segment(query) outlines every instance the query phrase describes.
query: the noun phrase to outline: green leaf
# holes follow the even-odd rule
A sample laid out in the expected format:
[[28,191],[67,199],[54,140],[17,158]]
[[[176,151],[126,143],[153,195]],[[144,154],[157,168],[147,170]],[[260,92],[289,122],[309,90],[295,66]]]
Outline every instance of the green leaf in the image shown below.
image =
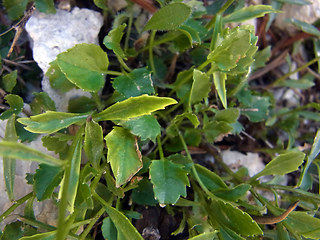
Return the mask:
[[161,30],[165,31],[170,30],[174,30],[178,28],[190,15],[191,13],[191,9],[188,5],[181,3],[173,3],[165,6],[156,12],[147,23],[145,27],[144,28],[145,32],[147,30]]
[[316,239],[320,239],[320,228],[319,230],[320,223],[320,219],[313,217],[309,215],[305,212],[299,212],[295,211],[290,213],[290,214],[285,222],[289,225],[293,232],[306,238]]
[[[74,209],[74,204],[77,192],[79,181],[80,170],[81,158],[82,148],[83,134],[84,130],[82,126],[78,131],[75,136],[71,146],[70,146],[67,158],[65,161],[67,161],[63,178],[61,184],[60,192],[59,193],[59,197],[61,200],[61,206],[63,206],[62,202],[64,197],[67,203],[67,207],[70,213],[73,213]],[[59,224],[58,227],[59,230]]]
[[203,99],[208,97],[208,95],[211,90],[211,83],[209,77],[204,73],[196,69],[194,69],[193,76],[193,82],[190,94],[190,104],[195,104],[193,103],[199,102]]
[[0,156],[10,158],[29,161],[33,161],[54,166],[63,166],[65,163],[62,161],[44,153],[33,149],[26,146],[20,143],[9,142],[7,141],[4,141],[0,142]]
[[298,170],[298,167],[303,163],[305,156],[306,155],[302,152],[291,152],[287,153],[281,154],[280,155],[274,158],[267,164],[263,170],[254,176],[253,175],[253,179],[255,179],[261,176],[268,175],[282,175]]
[[133,134],[140,137],[142,141],[144,141],[148,139],[152,140],[154,142],[156,141],[156,137],[161,133],[161,127],[160,125],[154,116],[150,115],[145,115],[140,117],[139,117],[128,120],[124,122],[120,122],[120,125],[127,129]]
[[223,137],[229,134],[233,129],[233,127],[229,124],[227,122],[221,121],[212,121],[205,125],[203,129],[205,134],[206,139],[210,142],[221,141]]
[[214,84],[216,88],[216,90],[224,108],[227,109],[227,105],[226,90],[225,84],[227,77],[227,76],[225,73],[221,72],[214,72],[213,75]]
[[91,163],[94,168],[98,169],[98,168],[100,164],[100,159],[102,158],[104,146],[103,136],[103,132],[101,126],[97,123],[91,119],[88,119],[86,123],[85,131],[84,146],[85,153],[88,159]]
[[49,96],[46,92],[41,92],[39,93],[33,93],[33,94],[35,97],[31,103],[30,104],[31,109],[34,115],[42,113],[45,111],[49,110],[52,111],[56,111],[56,108],[55,103]]
[[216,234],[217,236],[217,231],[213,232],[208,232],[200,234],[194,237],[187,239],[190,240],[211,240],[215,239]]
[[139,96],[145,94],[154,94],[155,92],[151,76],[151,72],[149,71],[145,68],[139,68],[134,70],[128,74],[121,76],[115,78],[112,84],[114,89],[118,91],[121,95],[123,95],[125,99],[127,98]]
[[159,202],[154,198],[153,186],[149,180],[145,178],[143,178],[139,183],[137,188],[133,189],[131,197],[132,197],[132,201],[137,204],[142,205],[154,206]]
[[309,1],[303,0],[275,0],[281,3],[285,3],[292,4],[301,5],[301,6],[313,4]]
[[288,23],[289,22],[291,23],[302,31],[318,37],[320,37],[320,32],[316,27],[311,24],[304,22],[296,19],[290,18],[292,19],[288,19]]
[[23,104],[23,100],[20,96],[12,94],[9,94],[4,97],[4,98],[9,105],[10,105],[10,109],[9,109],[5,111],[0,115],[0,119],[3,120],[7,119],[14,114],[17,115],[22,111],[24,103]]
[[4,75],[2,79],[3,83],[4,90],[8,92],[12,92],[12,91],[16,84],[17,74],[17,70],[12,71],[11,73]]
[[63,73],[58,65],[58,64],[57,60],[55,60],[50,63],[50,66],[45,75],[49,78],[50,84],[51,87],[63,93],[64,93],[76,87],[74,84],[69,81],[64,73]]
[[23,235],[23,231],[22,226],[23,228],[23,223],[18,221],[17,221],[10,223],[5,226],[1,240],[16,240],[20,239]]
[[244,240],[246,239],[240,236],[232,230],[224,226],[219,228],[220,232],[219,231],[218,236],[221,238],[219,239],[226,240]]
[[59,112],[48,111],[45,113],[34,116],[29,117],[31,118],[19,118],[17,121],[25,125],[26,125],[25,129],[31,132],[36,133],[46,133],[50,134],[60,130],[78,122],[85,120],[89,115],[90,114],[79,114]]
[[223,121],[229,123],[235,123],[239,117],[240,116],[240,112],[238,108],[231,108],[227,109],[221,110],[216,113],[214,117],[214,120],[219,121]]
[[48,14],[52,14],[56,13],[56,10],[54,6],[54,1],[52,0],[35,0],[35,5],[38,11],[39,10],[41,12]]
[[94,4],[98,7],[104,10],[108,10],[109,9],[107,4],[107,0],[94,0]]
[[[16,169],[16,159],[13,159],[5,157],[3,159],[3,171],[6,188],[7,193],[10,200],[13,201],[14,199],[14,185]],[[16,133],[15,122],[15,115],[13,114],[8,120],[6,126],[4,140],[7,141],[13,142],[17,142],[18,138],[18,137]]]
[[51,166],[44,164],[40,164],[39,167],[34,175],[34,183],[33,187],[36,194],[38,201],[42,201],[46,199],[50,199],[55,188],[58,186],[62,179],[63,174],[63,170],[61,167]]
[[109,62],[107,54],[98,46],[94,44],[84,44],[78,44],[57,56],[57,62],[62,72],[65,74],[69,81],[85,91],[94,92],[98,92],[104,85],[105,80],[103,76],[107,73]]
[[141,236],[137,230],[131,223],[128,218],[116,209],[110,206],[106,205],[105,206],[106,212],[107,212],[112,221],[116,227],[118,231],[118,233],[122,234],[123,240],[133,240],[131,239],[139,240],[143,240],[142,236]]
[[252,69],[255,70],[257,69],[265,66],[267,61],[270,59],[271,55],[271,46],[269,46],[261,50],[256,52],[254,56],[255,61],[254,61],[252,65]]
[[68,108],[68,112],[75,113],[86,113],[91,111],[97,107],[95,102],[94,99],[86,97],[87,96],[78,96],[80,97],[76,97],[69,100]]
[[116,179],[116,187],[119,187],[123,184],[127,183],[142,167],[142,157],[140,152],[135,138],[128,131],[123,128],[119,127],[115,127],[105,138],[108,150],[107,161],[110,162],[112,170]]
[[307,79],[303,79],[303,78],[298,80],[292,79],[288,79],[282,82],[279,86],[283,86],[293,88],[303,89],[307,89],[314,86],[315,84],[314,82]]
[[106,239],[111,240],[117,240],[117,230],[115,226],[110,217],[105,217],[107,218],[104,218],[101,228],[103,237]]
[[217,174],[202,166],[203,165],[195,164],[195,168],[201,180],[208,190],[213,191],[217,190],[218,189],[228,189],[227,185],[224,182]]
[[161,97],[142,95],[143,96],[132,97],[123,101],[114,104],[103,111],[97,114],[93,115],[93,119],[96,121],[115,120],[127,120],[131,118],[138,117],[143,115],[147,115],[151,113],[160,109],[164,109],[166,106],[178,103],[174,99],[166,97]]
[[20,240],[55,240],[56,238],[56,231],[53,231],[49,232],[41,233],[30,236],[25,236],[19,239]]
[[28,1],[29,0],[3,0],[3,4],[6,9],[6,11],[8,15],[12,20],[16,20],[23,15],[24,11],[26,8]]
[[240,184],[233,188],[229,189],[225,189],[219,190],[214,192],[214,195],[227,201],[236,201],[240,198],[246,195],[248,191],[251,187],[251,185],[247,184]]
[[111,30],[105,38],[104,37],[103,43],[106,47],[114,52],[116,56],[126,60],[126,57],[121,47],[120,42],[122,38],[124,33],[123,32],[127,25],[125,24],[123,24]]
[[194,114],[185,112],[185,113],[174,116],[176,117],[173,119],[173,123],[176,123],[174,124],[179,125],[182,120],[186,118],[193,124],[196,129],[198,127],[200,123],[196,115]]
[[45,136],[41,138],[43,146],[47,148],[50,151],[54,151],[55,153],[60,155],[60,159],[64,159],[69,146],[68,144],[68,140],[63,140],[61,139],[57,136]]
[[248,214],[233,206],[229,203],[218,200],[213,200],[210,206],[210,210],[209,214],[210,218],[214,218],[214,222],[215,220],[221,226],[226,227],[238,234],[245,236],[261,235],[263,232],[257,224]]
[[272,6],[266,5],[251,5],[248,7],[242,8],[233,12],[230,14],[224,17],[223,20],[224,23],[235,22],[243,22],[253,18],[263,17],[265,14],[274,13],[278,13],[282,11],[277,10],[272,8]]
[[189,186],[189,181],[187,176],[187,172],[184,170],[182,165],[173,163],[170,161],[165,159],[163,160],[153,160],[150,166],[150,173],[151,181],[154,186],[155,197],[159,202],[161,204],[175,204],[181,196],[186,197],[186,186]]

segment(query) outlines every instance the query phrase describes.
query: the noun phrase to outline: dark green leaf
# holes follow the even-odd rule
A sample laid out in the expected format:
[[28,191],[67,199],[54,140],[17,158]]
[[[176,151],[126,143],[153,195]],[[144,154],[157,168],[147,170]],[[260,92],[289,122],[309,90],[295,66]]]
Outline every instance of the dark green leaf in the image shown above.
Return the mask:
[[203,129],[207,140],[210,142],[219,141],[221,141],[223,137],[229,134],[233,129],[233,127],[226,122],[222,121],[212,121],[205,125],[204,129]]
[[17,121],[15,123],[16,131],[18,136],[22,143],[23,142],[31,142],[35,140],[38,136],[38,134],[29,132],[30,131],[25,130],[23,125]]
[[16,221],[11,223],[10,223],[5,226],[1,240],[17,240],[24,236],[23,235],[22,222]]
[[105,0],[94,0],[94,4],[98,7],[104,10],[108,10],[109,9],[107,3],[109,1]]
[[195,164],[195,167],[198,174],[201,180],[207,188],[208,190],[213,191],[217,190],[218,189],[228,189],[227,185],[224,182],[218,175],[206,168],[198,164]]
[[214,120],[219,121],[223,121],[229,123],[235,123],[239,117],[240,113],[239,109],[237,108],[231,108],[227,109],[218,111],[214,117]]
[[57,56],[57,62],[62,72],[65,74],[69,81],[85,91],[96,92],[100,90],[104,85],[105,80],[103,76],[107,73],[109,62],[107,54],[98,46],[94,44],[79,44],[70,49],[65,52],[61,53]]
[[38,11],[39,10],[41,12],[48,14],[52,14],[56,13],[56,9],[55,9],[53,0],[35,0],[35,5]]
[[106,211],[114,224],[116,226],[118,233],[122,234],[122,238],[120,239],[127,240],[133,240],[131,239],[139,240],[143,240],[142,236],[141,236],[137,230],[131,223],[128,218],[116,209],[110,206],[106,205],[105,204]]
[[128,74],[121,76],[115,78],[112,84],[114,89],[124,96],[125,99],[142,95],[143,94],[153,94],[155,93],[151,76],[151,72],[149,71],[145,68],[139,68],[134,70]]
[[63,174],[63,170],[61,167],[51,166],[44,164],[40,164],[39,167],[34,175],[34,185],[33,185],[38,201],[42,201],[46,199],[50,199],[54,190],[58,186],[62,179]]
[[320,37],[320,32],[316,27],[311,24],[309,24],[305,22],[295,19],[288,19],[288,21],[298,28],[304,32],[308,33],[315,36]]
[[43,146],[47,148],[49,151],[53,151],[57,154],[59,153],[61,159],[64,159],[66,155],[66,153],[68,149],[68,140],[62,140],[57,136],[45,136],[41,138]]
[[23,100],[20,96],[12,94],[9,94],[4,97],[4,98],[9,106],[10,104],[10,109],[7,110],[0,115],[0,119],[3,120],[7,119],[14,114],[17,115],[23,110],[23,104],[24,106]]
[[219,97],[221,102],[223,106],[226,110],[227,106],[226,89],[225,84],[227,77],[227,76],[225,73],[221,72],[214,72],[213,75],[214,84]]
[[123,24],[111,30],[105,38],[104,37],[103,43],[108,49],[113,50],[114,53],[119,57],[126,60],[126,57],[121,47],[120,42],[122,38],[124,33],[123,32],[126,27],[126,24]]
[[240,184],[233,188],[229,189],[225,189],[219,190],[214,192],[214,195],[227,201],[236,201],[240,198],[246,195],[248,191],[251,187],[251,185],[247,184]]
[[[3,160],[3,171],[6,188],[7,193],[10,200],[13,201],[14,199],[14,191],[13,193],[14,187],[15,176],[16,170],[16,159],[15,159],[4,157]],[[15,114],[13,114],[8,120],[6,126],[4,140],[7,141],[13,142],[17,142],[18,138],[15,127]]]
[[4,75],[2,81],[3,79],[3,84],[4,90],[8,92],[12,92],[12,91],[16,84],[17,74],[17,70],[15,70],[8,74]]
[[96,121],[113,120],[127,120],[131,118],[138,117],[143,115],[147,115],[151,113],[160,109],[164,109],[165,106],[178,103],[174,99],[165,97],[161,97],[142,95],[143,96],[132,97],[123,101],[114,104],[103,111],[97,114],[93,115],[93,119]]
[[142,141],[149,139],[153,141],[154,142],[156,141],[156,137],[161,133],[161,127],[160,125],[154,116],[150,115],[146,115],[139,117],[128,120],[124,122],[120,122],[120,125],[127,129],[133,134],[140,137]]
[[261,176],[268,175],[282,175],[298,170],[298,167],[303,163],[305,156],[306,155],[302,152],[291,152],[287,153],[281,154],[280,155],[274,158],[266,165],[264,169],[253,177],[253,179],[255,179]]
[[12,20],[16,20],[20,17],[23,16],[24,11],[26,8],[28,1],[29,0],[4,0],[3,3],[3,4],[6,9],[6,11],[8,15]]
[[34,116],[29,117],[31,118],[19,118],[17,121],[25,125],[26,125],[25,129],[31,132],[38,133],[46,133],[50,134],[60,130],[78,122],[85,120],[89,115],[87,114],[78,114],[59,112],[48,111],[45,113]]
[[51,156],[39,151],[35,150],[24,145],[20,143],[9,142],[7,141],[4,141],[0,142],[0,156],[10,158],[29,161],[33,161],[54,166],[63,166],[64,162]]
[[140,205],[145,205],[154,206],[159,202],[154,198],[153,186],[149,180],[145,178],[139,182],[138,188],[133,189],[131,197],[132,197],[133,202]]
[[309,1],[303,0],[275,0],[281,3],[285,3],[292,4],[301,5],[301,6],[313,4]]
[[58,64],[57,60],[55,60],[50,63],[50,66],[45,75],[49,78],[50,84],[51,87],[63,93],[64,93],[76,87],[74,84],[69,81],[64,73],[63,73],[58,65]]
[[266,5],[249,5],[251,6],[244,8],[239,9],[241,10],[237,10],[223,18],[224,22],[224,23],[233,22],[243,22],[250,19],[255,18],[262,17],[266,14],[273,13],[277,13],[281,11],[272,8],[272,6]]
[[91,119],[87,120],[85,129],[84,148],[86,155],[88,159],[91,163],[93,167],[97,169],[100,164],[100,160],[103,154],[104,145],[103,136],[103,132],[101,126],[97,123]]
[[202,140],[201,131],[200,131],[197,129],[186,129],[184,135],[185,140],[188,146],[192,146],[197,147],[199,146]]
[[86,113],[91,111],[96,108],[96,103],[94,100],[94,99],[86,97],[87,96],[79,96],[81,97],[76,97],[69,100],[68,108],[68,112],[75,113]]
[[210,78],[204,73],[196,69],[194,69],[193,76],[193,82],[190,94],[190,104],[193,104],[200,101],[205,98],[207,98],[209,93],[211,90],[211,85]]
[[183,3],[173,3],[167,5],[156,12],[147,23],[145,27],[144,26],[144,30],[174,30],[178,28],[190,15],[191,14],[191,10],[189,6]]
[[265,66],[267,61],[270,59],[271,55],[271,46],[269,46],[261,50],[256,52],[254,56],[255,61],[254,61],[252,65],[252,69],[255,70],[257,69]]
[[103,221],[101,228],[103,237],[106,239],[111,240],[117,240],[117,230],[110,217],[106,217]]
[[221,238],[219,239],[226,240],[245,240],[244,238],[240,236],[232,230],[224,226],[219,229],[221,231],[218,234],[218,236]]
[[187,176],[187,172],[184,170],[182,165],[173,163],[171,161],[164,159],[166,160],[153,160],[150,166],[150,173],[151,181],[154,186],[155,197],[159,202],[161,204],[175,204],[181,196],[186,197],[186,186],[189,186],[189,181]]
[[210,211],[209,215],[211,218],[214,217],[214,220],[217,221],[220,226],[224,226],[228,228],[238,234],[245,236],[261,235],[263,232],[257,224],[248,214],[233,206],[229,203],[218,200],[213,200],[210,207]]
[[49,96],[46,92],[42,92],[38,93],[33,93],[33,94],[35,97],[31,103],[30,104],[30,105],[32,112],[34,115],[42,113],[46,111],[56,111],[56,108],[55,103]]
[[123,128],[119,127],[115,127],[105,138],[108,150],[107,161],[110,162],[112,170],[116,179],[116,186],[119,187],[123,184],[127,183],[142,167],[142,157],[140,152],[135,138],[128,131]]

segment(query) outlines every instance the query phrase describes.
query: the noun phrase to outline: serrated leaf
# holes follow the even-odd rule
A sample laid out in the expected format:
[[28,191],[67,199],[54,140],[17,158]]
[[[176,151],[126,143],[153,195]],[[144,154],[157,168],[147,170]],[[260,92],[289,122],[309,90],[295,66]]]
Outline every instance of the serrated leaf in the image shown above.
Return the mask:
[[189,186],[189,181],[187,176],[187,172],[184,170],[182,165],[173,163],[166,159],[162,160],[153,160],[150,166],[150,175],[151,181],[154,186],[155,197],[159,202],[161,204],[175,204],[181,196],[186,197],[186,186]]
[[92,120],[87,120],[85,129],[84,148],[86,155],[88,159],[95,168],[97,169],[100,164],[100,160],[103,154],[104,145],[103,136],[103,132],[101,126],[97,123],[91,119]]
[[191,12],[191,8],[187,5],[183,3],[173,3],[167,5],[156,12],[147,23],[145,27],[144,26],[144,30],[161,30],[165,31],[170,30],[174,30],[176,29],[190,16]]
[[133,134],[140,137],[142,141],[144,141],[148,139],[152,140],[154,142],[156,141],[156,137],[161,133],[161,127],[160,125],[154,116],[150,115],[145,115],[140,117],[139,117],[128,120],[124,122],[120,122],[120,125],[127,129]]
[[160,109],[164,109],[166,106],[178,103],[174,99],[166,97],[161,97],[142,95],[143,96],[132,97],[120,102],[114,104],[103,111],[97,114],[93,115],[93,119],[98,122],[98,121],[113,120],[127,120],[131,118],[138,117],[143,115],[147,115],[151,113]]
[[113,88],[118,91],[121,95],[123,95],[125,99],[127,98],[139,96],[145,94],[154,94],[155,92],[151,76],[151,72],[145,68],[139,68],[134,70],[128,74],[121,76],[115,78],[112,84]]
[[224,226],[223,226],[219,228],[220,233],[219,231],[218,236],[221,238],[219,239],[226,240],[244,240],[246,239],[240,236],[232,230]]
[[12,71],[11,73],[4,75],[2,79],[3,83],[4,90],[8,92],[11,92],[16,84],[17,74],[17,70]]
[[320,32],[316,27],[311,24],[309,24],[305,22],[295,19],[292,18],[287,20],[295,26],[304,32],[308,33],[315,36],[320,37]]
[[67,142],[69,141],[60,139],[58,136],[49,136],[49,135],[41,138],[42,143],[44,147],[45,147],[50,151],[54,151],[55,153],[60,155],[60,159],[64,159],[69,146]]
[[124,33],[123,32],[127,25],[125,24],[123,24],[111,30],[105,38],[104,37],[103,43],[108,49],[113,50],[114,53],[119,57],[126,60],[126,57],[121,47],[120,42],[122,38]]
[[213,75],[214,84],[220,100],[224,108],[227,109],[227,105],[226,90],[225,84],[227,77],[228,76],[224,73],[220,72],[214,72]]
[[263,17],[265,14],[274,13],[278,13],[282,11],[277,10],[272,8],[272,6],[266,5],[251,5],[248,7],[242,8],[233,12],[230,14],[224,17],[223,20],[224,23],[235,22],[243,22],[253,18]]
[[57,56],[57,62],[62,72],[65,74],[69,81],[85,91],[94,92],[98,92],[104,85],[105,81],[104,77],[107,72],[109,63],[108,57],[106,53],[98,46],[94,44],[78,44]]
[[195,104],[193,103],[199,102],[203,99],[208,97],[208,95],[211,90],[211,85],[210,78],[204,73],[196,69],[194,69],[193,76],[193,81],[190,94],[190,104]]
[[6,11],[8,15],[12,20],[16,20],[23,15],[24,11],[26,8],[28,1],[29,0],[4,0],[3,3],[3,4],[6,9]]
[[10,158],[29,161],[33,161],[54,166],[63,166],[65,163],[62,161],[44,153],[33,149],[26,146],[21,143],[10,142],[6,141],[2,141],[1,143],[0,141],[0,156]]
[[46,199],[50,199],[55,188],[58,186],[62,179],[63,174],[63,170],[61,167],[51,166],[44,164],[40,164],[39,167],[34,175],[34,182],[33,187],[36,194],[38,201],[42,201]]
[[57,60],[55,60],[50,63],[50,66],[45,75],[49,78],[50,84],[51,87],[63,93],[64,93],[76,87],[74,84],[69,81],[64,73],[63,73],[58,65]]
[[12,94],[9,94],[4,97],[5,101],[6,99],[7,105],[8,103],[10,107],[11,108],[5,111],[0,115],[0,119],[3,120],[7,119],[14,114],[17,115],[23,110],[23,104],[24,106],[23,100],[20,96]]
[[89,115],[90,114],[79,114],[59,112],[48,111],[45,113],[34,116],[29,117],[31,118],[18,118],[20,119],[16,120],[22,124],[26,125],[25,129],[31,132],[36,133],[46,133],[50,134],[60,130],[78,122],[85,120]]
[[210,206],[210,211],[209,215],[211,218],[214,217],[214,220],[217,221],[220,226],[226,227],[238,234],[245,236],[261,235],[263,232],[257,224],[248,214],[233,206],[229,203],[218,200],[213,200]]
[[[14,199],[14,187],[16,168],[16,159],[15,159],[4,157],[3,160],[3,171],[6,189],[9,198],[12,202]],[[17,142],[18,138],[18,137],[16,133],[15,122],[15,114],[13,114],[8,120],[6,126],[4,140],[7,141],[13,142]]]
[[263,170],[254,176],[253,175],[253,179],[255,179],[261,176],[268,175],[282,175],[298,170],[298,167],[303,163],[305,156],[306,155],[302,152],[291,152],[287,153],[281,154],[280,155],[274,158],[267,164]]
[[140,152],[136,141],[133,135],[123,128],[119,127],[115,127],[105,138],[108,150],[107,161],[110,162],[112,170],[116,179],[116,187],[119,187],[123,184],[127,183],[142,167],[142,157]]
[[142,236],[140,234],[137,230],[131,223],[128,218],[116,209],[110,206],[106,205],[104,206],[106,210],[106,211],[114,224],[116,227],[119,235],[119,232],[122,236],[122,238],[120,239],[127,240],[133,240],[131,239],[139,240],[143,240]]
[[31,109],[34,115],[42,113],[45,111],[49,110],[52,111],[56,111],[56,108],[55,103],[49,96],[46,92],[41,92],[39,93],[33,93],[34,97],[35,96],[33,100],[30,104]]
[[288,224],[294,233],[301,235],[306,238],[316,239],[320,239],[320,231],[319,227],[320,223],[320,219],[313,217],[309,215],[305,212],[301,212],[293,211],[295,212],[291,212],[287,219],[285,220],[286,224]]
[[35,0],[35,5],[38,11],[48,14],[52,14],[56,13],[56,8],[55,10],[54,2],[51,0]]

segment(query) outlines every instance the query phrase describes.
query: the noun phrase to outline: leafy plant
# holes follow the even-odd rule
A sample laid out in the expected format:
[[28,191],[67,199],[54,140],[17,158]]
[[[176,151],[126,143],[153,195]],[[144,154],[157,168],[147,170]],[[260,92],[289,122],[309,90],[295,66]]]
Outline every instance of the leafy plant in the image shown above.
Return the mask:
[[[0,216],[1,221],[7,218],[17,207],[26,202],[25,214],[6,226],[0,234],[0,239],[19,239],[23,240],[48,239],[91,239],[97,236],[90,230],[100,228],[105,239],[143,239],[145,232],[137,227],[141,215],[138,211],[139,206],[161,206],[163,212],[181,216],[175,230],[169,233],[180,239],[260,239],[262,235],[270,239],[287,239],[320,238],[318,211],[320,198],[313,185],[314,176],[319,177],[319,131],[298,135],[298,127],[306,118],[314,121],[317,129],[320,120],[318,111],[320,107],[319,102],[309,102],[293,108],[279,107],[270,89],[274,87],[295,88],[300,85],[287,80],[293,71],[274,81],[268,88],[254,89],[248,78],[251,73],[263,67],[270,56],[270,48],[258,50],[254,27],[249,25],[242,25],[232,28],[227,27],[227,23],[241,22],[279,11],[270,6],[260,5],[245,7],[230,0],[223,4],[219,1],[205,7],[201,1],[158,1],[160,9],[141,27],[130,3],[125,14],[113,15],[114,24],[102,41],[108,51],[94,44],[79,44],[57,56],[46,74],[53,88],[64,93],[76,87],[90,93],[93,98],[83,97],[69,102],[69,112],[57,112],[54,103],[46,93],[35,93],[28,116],[22,95],[18,90],[17,71],[2,75],[2,87],[5,94],[6,110],[1,113],[0,118],[7,121],[4,137],[0,144],[7,194],[14,204]],[[254,150],[264,154],[268,162],[264,169],[252,176],[243,168],[234,173],[223,161],[218,148],[222,144],[239,141],[248,129],[252,132],[256,141],[270,144],[260,144]],[[33,185],[33,191],[20,199],[15,199],[14,192],[15,165],[17,160],[38,162],[39,166],[35,173],[27,175],[28,183]],[[39,221],[33,211],[33,202],[52,198],[58,207],[57,226],[52,226]],[[29,2],[16,0],[3,2],[10,19],[18,19]],[[55,153],[55,157],[27,146],[23,142],[27,140],[32,141],[36,137],[41,137],[43,146]],[[276,229],[265,228],[266,221],[260,221],[252,215],[262,215],[266,209],[273,214]],[[215,164],[207,164],[192,155],[194,149],[214,156]],[[287,174],[297,177],[296,186],[285,186],[278,184],[278,177]],[[316,28],[292,19],[293,24],[310,34],[319,36]],[[34,1],[40,11],[50,12],[54,10],[52,1]],[[285,206],[300,199],[300,211],[285,212]],[[137,42],[143,31],[150,31],[147,42],[139,48]],[[113,12],[106,7],[106,1],[93,1],[105,14]],[[312,89],[314,78],[306,78],[301,89]],[[274,194],[274,201],[268,200],[261,190]],[[311,145],[310,149],[301,150],[298,145],[303,142]],[[104,91],[105,82],[111,82],[112,91]],[[274,176],[267,182],[262,182],[261,177],[268,175]],[[288,139],[284,143],[279,139],[284,132]],[[176,75],[173,70],[176,63],[181,70]],[[206,20],[205,16],[214,12],[211,20]],[[283,211],[288,218],[278,220]],[[307,64],[318,62],[320,58],[316,57]],[[186,56],[192,60],[184,62]]]

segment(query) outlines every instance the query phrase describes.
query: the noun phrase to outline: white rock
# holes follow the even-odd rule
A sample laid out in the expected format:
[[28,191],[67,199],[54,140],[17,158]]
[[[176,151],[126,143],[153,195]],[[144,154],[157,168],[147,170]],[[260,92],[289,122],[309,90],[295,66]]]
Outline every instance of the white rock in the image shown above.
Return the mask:
[[[26,29],[31,39],[34,59],[45,74],[50,66],[49,63],[56,59],[56,56],[60,53],[80,43],[91,43],[98,44],[98,34],[103,24],[103,18],[100,13],[87,9],[80,9],[76,7],[70,12],[58,9],[57,10],[56,14],[47,14],[36,12],[34,14],[26,24]],[[67,104],[70,98],[78,96],[86,96],[90,97],[90,94],[78,89],[72,90],[65,94],[60,93],[51,88],[48,77],[44,77],[42,81],[42,89],[56,102],[57,111],[61,111],[65,112],[67,109]]]

